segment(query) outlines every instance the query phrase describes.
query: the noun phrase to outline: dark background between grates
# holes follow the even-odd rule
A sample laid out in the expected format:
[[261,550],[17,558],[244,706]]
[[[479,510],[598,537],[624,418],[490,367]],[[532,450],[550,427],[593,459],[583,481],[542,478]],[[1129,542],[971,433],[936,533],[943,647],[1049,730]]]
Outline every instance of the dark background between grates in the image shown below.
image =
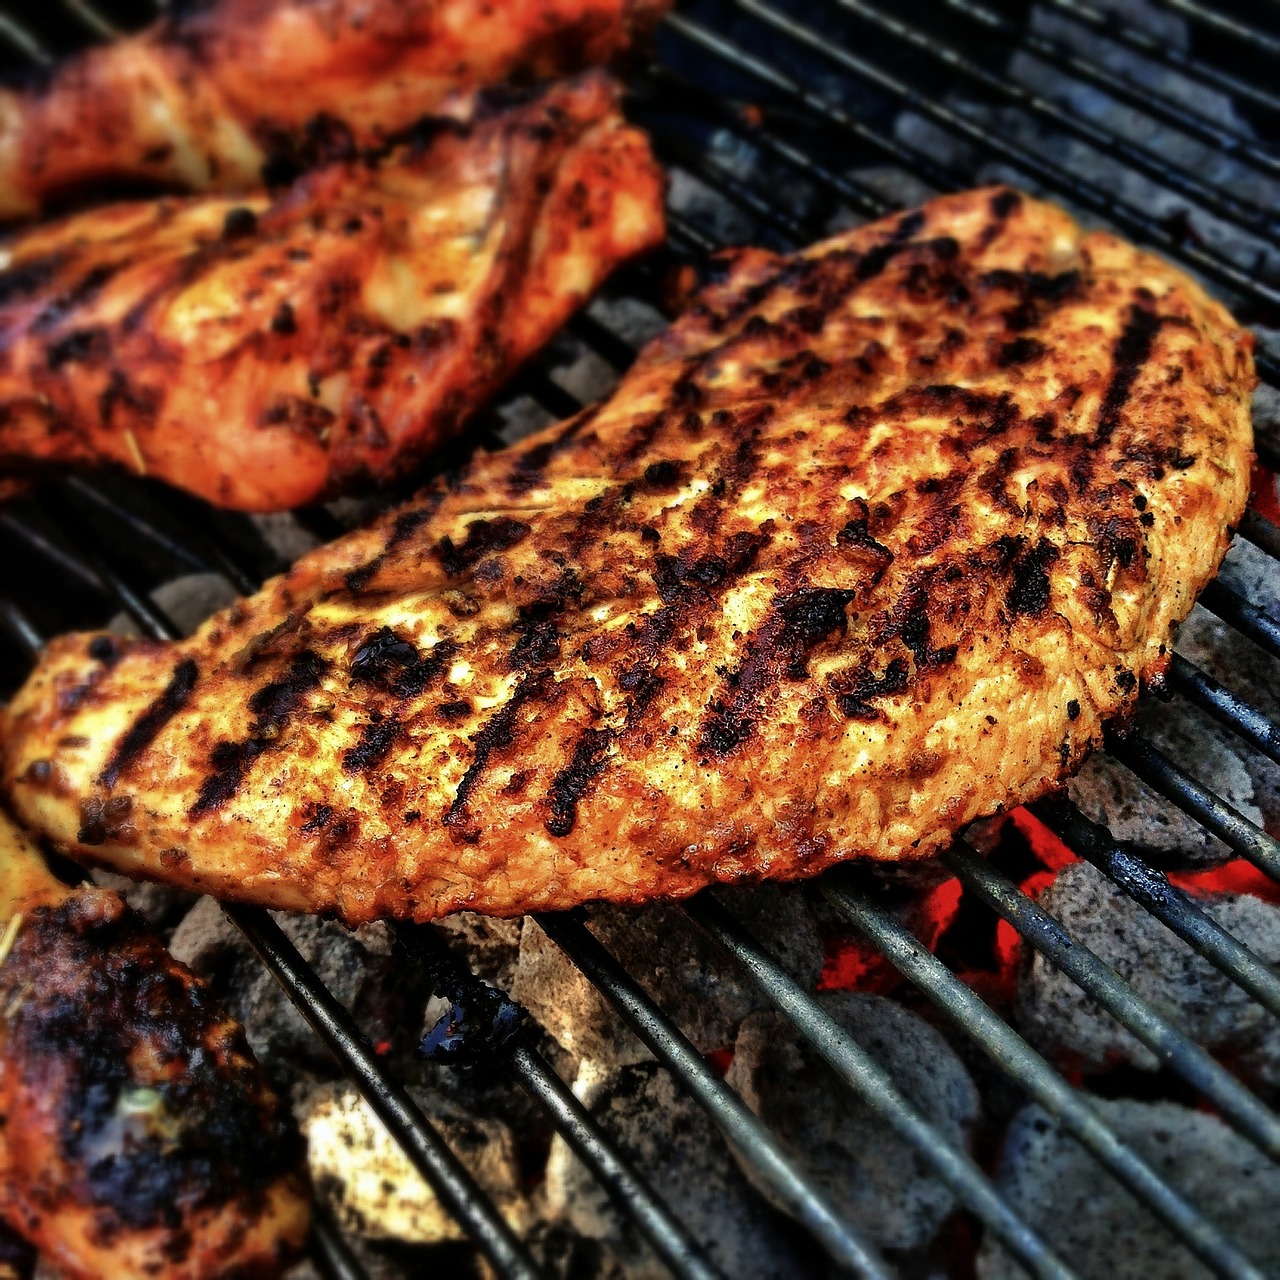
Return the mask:
[[[1036,12],[1065,20],[1094,43],[1071,42],[1029,18],[1030,5],[992,0],[938,0],[907,6],[864,0],[691,0],[661,26],[652,59],[631,69],[629,111],[652,132],[663,160],[709,199],[680,204],[665,252],[618,275],[605,292],[659,302],[664,270],[735,238],[786,248],[895,207],[895,187],[850,175],[882,168],[907,176],[921,194],[964,187],[997,172],[1163,252],[1199,276],[1261,332],[1280,327],[1280,219],[1271,203],[1119,133],[1070,98],[1038,96],[1008,74],[1011,57],[1021,55],[1212,150],[1259,179],[1280,179],[1280,95],[1271,88],[1280,47],[1280,4],[1158,0],[1146,9],[1184,22],[1188,40],[1174,43],[1082,0],[1041,0]],[[145,482],[107,476],[50,481],[32,498],[0,506],[0,691],[14,688],[42,639],[66,628],[99,625],[122,608],[146,634],[175,634],[147,592],[181,572],[216,571],[244,592],[280,566],[252,523]],[[825,877],[816,891],[1168,1225],[1217,1276],[1259,1276],[1235,1246],[1115,1137],[1084,1096],[882,909],[855,867]],[[771,958],[770,940],[753,937],[714,897],[705,893],[684,908],[696,924],[725,947],[862,1100],[917,1148],[982,1230],[993,1232],[1034,1276],[1074,1275],[1017,1216],[973,1160],[946,1142],[878,1067]],[[892,1268],[837,1214],[574,912],[538,921],[678,1078],[840,1267],[863,1276],[892,1276]],[[266,912],[237,907],[228,912],[500,1276],[537,1275],[529,1254]],[[967,888],[1080,985],[1255,1146],[1280,1162],[1280,1119],[962,840],[942,860]],[[484,1038],[473,1050],[501,1058],[679,1277],[718,1275],[680,1224],[680,1204],[664,1204],[520,1032]],[[1276,1016],[1280,1016],[1280,979],[1148,864],[1062,799],[1033,808],[1069,845]],[[10,73],[18,78],[62,52],[143,24],[156,12],[148,0],[9,4],[0,17]],[[1115,759],[1278,881],[1280,844],[1136,733],[1108,747]],[[517,379],[507,398],[527,396],[554,417],[579,407],[557,373],[584,346],[620,372],[635,355],[627,340],[596,316],[583,316]],[[1280,763],[1280,727],[1179,655],[1169,685],[1275,763]],[[433,989],[464,1005],[493,1000],[433,928],[400,928],[396,937],[431,974]],[[1274,658],[1280,658],[1280,622],[1219,580],[1200,602]],[[323,1219],[315,1232],[315,1258],[330,1275],[362,1274],[340,1237]],[[1110,163],[1177,200],[1155,204],[1097,176]],[[1269,556],[1280,557],[1280,529],[1251,512],[1240,533]],[[495,447],[502,418],[486,414],[472,433],[474,447]],[[297,513],[319,537],[342,528],[327,509]],[[1265,382],[1280,387],[1280,360],[1262,344],[1258,363]],[[1103,167],[1064,162],[1075,146],[1087,147]],[[1277,465],[1275,436],[1259,439],[1262,460]],[[1044,132],[1033,146],[1018,126],[1029,123]],[[1225,94],[1235,114],[1210,110]],[[922,145],[931,128],[946,146]],[[905,116],[927,128],[904,131]],[[460,448],[436,466],[460,462]]]

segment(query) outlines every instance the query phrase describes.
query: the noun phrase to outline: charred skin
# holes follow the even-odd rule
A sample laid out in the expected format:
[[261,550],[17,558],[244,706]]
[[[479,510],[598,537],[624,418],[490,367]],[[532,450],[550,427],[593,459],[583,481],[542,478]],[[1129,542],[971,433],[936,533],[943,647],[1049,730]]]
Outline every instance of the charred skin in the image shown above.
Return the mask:
[[77,55],[27,91],[0,93],[0,220],[26,218],[107,194],[152,194],[158,191],[247,191],[313,160],[316,152],[338,141],[350,147],[372,147],[468,90],[510,81],[549,78],[608,61],[647,29],[666,7],[665,0],[532,0],[499,4],[478,0],[221,0],[183,7],[144,32]]
[[241,1029],[221,1012],[206,986],[176,962],[116,894],[90,888],[71,890],[48,875],[38,854],[6,817],[0,814],[0,913],[5,920],[3,960],[0,964],[0,1217],[66,1274],[79,1277],[163,1275],[167,1280],[276,1276],[298,1256],[307,1236],[309,1213],[301,1139],[249,1051]]
[[618,111],[616,87],[603,73],[589,73],[518,104],[477,113],[466,122],[444,120],[379,159],[334,163],[275,197],[200,197],[120,205],[81,214],[9,238],[0,272],[0,473],[46,464],[110,464],[167,480],[221,505],[250,510],[284,509],[339,492],[356,480],[386,480],[447,440],[518,364],[550,338],[620,261],[661,241],[663,180],[643,134],[626,126]]
[[999,188],[947,197],[784,258],[752,249],[722,259],[684,317],[648,348],[608,402],[474,465],[374,525],[304,557],[293,569],[175,645],[82,636],[55,641],[11,708],[4,776],[21,816],[79,858],[241,899],[365,920],[382,915],[428,918],[462,908],[501,913],[688,894],[713,881],[808,876],[846,857],[923,858],[970,820],[1037,797],[1069,774],[1167,663],[1172,630],[1215,571],[1248,496],[1252,341],[1190,279],[1108,234],[1082,232],[1063,211]]

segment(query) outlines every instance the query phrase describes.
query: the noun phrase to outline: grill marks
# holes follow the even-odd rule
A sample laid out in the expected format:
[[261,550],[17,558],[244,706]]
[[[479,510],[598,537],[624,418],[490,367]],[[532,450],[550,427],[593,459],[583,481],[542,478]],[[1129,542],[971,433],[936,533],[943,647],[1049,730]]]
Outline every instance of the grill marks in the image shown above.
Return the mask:
[[1141,370],[1150,357],[1155,338],[1163,320],[1147,306],[1135,303],[1130,307],[1128,320],[1113,349],[1113,367],[1111,379],[1100,406],[1095,437],[1098,444],[1105,444],[1111,438]]
[[179,662],[165,688],[119,740],[99,778],[101,785],[111,789],[129,767],[154,741],[161,730],[187,703],[200,673],[196,663],[188,658]]
[[726,678],[721,692],[709,703],[699,743],[701,750],[715,756],[724,756],[751,736],[765,696],[783,679],[800,680],[808,674],[808,656],[817,645],[845,627],[845,610],[858,593],[852,590],[810,587],[800,589],[775,600],[770,615],[746,648],[746,657]]
[[485,557],[511,548],[528,536],[531,528],[528,524],[510,517],[498,517],[492,520],[478,519],[468,524],[466,537],[460,546],[456,546],[448,535],[442,537],[436,545],[436,554],[446,573],[451,577],[458,576],[474,566]]
[[479,729],[473,739],[474,754],[443,820],[445,827],[460,828],[466,820],[468,801],[480,783],[494,753],[513,744],[520,709],[527,703],[542,698],[554,683],[550,671],[544,669],[527,674],[516,687],[506,703]]
[[225,805],[236,793],[256,760],[275,746],[309,693],[318,687],[329,670],[329,663],[310,649],[305,649],[294,656],[282,677],[259,688],[249,700],[248,707],[256,718],[248,737],[238,742],[222,741],[215,746],[210,757],[211,771],[200,786],[196,801],[187,813],[194,820]]

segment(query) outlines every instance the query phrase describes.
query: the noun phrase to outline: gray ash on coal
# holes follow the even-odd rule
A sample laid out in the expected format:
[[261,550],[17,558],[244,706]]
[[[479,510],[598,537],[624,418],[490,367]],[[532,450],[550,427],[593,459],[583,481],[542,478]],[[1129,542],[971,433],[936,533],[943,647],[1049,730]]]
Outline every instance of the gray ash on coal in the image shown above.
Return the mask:
[[[1123,1280],[1207,1280],[1211,1273],[1144,1207],[1106,1173],[1039,1107],[1029,1107],[1015,1118],[1001,1152],[997,1180],[1012,1204],[1063,1258],[1069,1258],[1077,1275]],[[1229,1236],[1264,1275],[1280,1274],[1280,1233],[1276,1229],[1275,1205],[1280,1202],[1280,1169],[1214,1116],[1168,1102],[1100,1101],[1094,1102],[1101,1117],[1137,1154]],[[998,1245],[986,1243],[978,1256],[979,1280],[1019,1280],[1025,1273]]]
[[[1213,1054],[1230,1059],[1239,1072],[1264,1093],[1273,1095],[1280,1086],[1280,1023],[1227,978],[1088,864],[1080,863],[1064,869],[1039,900],[1076,941],[1093,950],[1155,1008]],[[1125,1062],[1150,1073],[1160,1066],[1155,1055],[1042,956],[1035,954],[1019,976],[1016,1009],[1017,1026],[1051,1059],[1097,1073]],[[1225,895],[1202,905],[1207,915],[1245,945],[1257,957],[1280,973],[1280,907],[1248,895]]]

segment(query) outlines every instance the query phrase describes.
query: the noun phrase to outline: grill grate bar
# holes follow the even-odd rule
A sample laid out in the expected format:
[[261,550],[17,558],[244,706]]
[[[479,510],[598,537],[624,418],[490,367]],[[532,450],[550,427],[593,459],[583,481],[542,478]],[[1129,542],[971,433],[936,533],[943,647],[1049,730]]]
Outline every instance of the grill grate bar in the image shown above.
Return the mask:
[[1250,53],[1261,53],[1270,58],[1280,58],[1280,40],[1270,33],[1232,17],[1217,12],[1192,0],[1160,0],[1163,6],[1249,46]]
[[1198,599],[1199,603],[1274,657],[1280,658],[1280,624],[1262,609],[1233,591],[1218,579],[1208,584]]
[[[676,1276],[684,1280],[724,1280],[645,1179],[616,1148],[573,1093],[529,1042],[522,1030],[529,1013],[504,992],[499,997],[517,1030],[504,1042],[496,1043],[497,1036],[477,1047],[466,1040],[463,1051],[471,1062],[478,1055],[506,1057],[506,1063],[522,1087],[549,1115],[573,1151],[585,1163],[621,1209],[632,1218]],[[396,942],[423,963],[436,992],[477,1008],[491,1008],[496,988],[476,976],[434,927],[401,925],[396,927]]]
[[[1035,178],[1048,189],[1062,193],[1082,207],[1109,220],[1139,238],[1159,246],[1168,256],[1178,259],[1241,296],[1268,309],[1280,308],[1280,291],[1257,281],[1251,272],[1213,250],[1178,241],[1162,224],[1094,183],[1053,166],[1020,145],[1008,141],[872,63],[829,40],[816,31],[761,0],[734,0],[734,6],[821,57],[827,62],[892,96],[900,105],[916,111],[954,135],[962,137]],[[967,185],[961,175],[946,180],[949,188]]]
[[229,904],[223,910],[240,929],[251,947],[280,983],[294,1005],[339,1060],[346,1073],[442,1202],[486,1255],[500,1276],[521,1280],[538,1280],[539,1269],[503,1217],[403,1088],[385,1074],[352,1019],[317,977],[269,914],[260,908]]
[[1256,1097],[1200,1047],[1151,1007],[1091,950],[1072,939],[1062,926],[973,850],[959,842],[939,858],[964,884],[996,910],[1015,930],[1110,1013],[1119,1022],[1156,1054],[1161,1062],[1202,1093],[1238,1131],[1272,1160],[1280,1163],[1280,1118],[1263,1105]]
[[1280,528],[1253,509],[1247,509],[1240,525],[1239,533],[1254,545],[1271,557],[1280,560]]
[[312,1209],[312,1257],[327,1280],[369,1280],[368,1275],[341,1234],[328,1212],[321,1204],[315,1203]]
[[951,10],[995,33],[1013,49],[1019,48],[1032,53],[1038,59],[1102,91],[1115,99],[1191,136],[1221,153],[1272,176],[1280,177],[1280,157],[1266,150],[1254,139],[1170,99],[1152,93],[1150,89],[1125,78],[1099,62],[1088,59],[1066,46],[1046,38],[1030,28],[1020,28],[997,13],[971,0],[941,0]]
[[1039,119],[1047,121],[1113,159],[1119,160],[1227,221],[1231,221],[1257,235],[1265,237],[1275,236],[1277,226],[1271,213],[1250,201],[1242,200],[1159,157],[1110,130],[1068,110],[1013,81],[990,72],[949,45],[921,30],[919,26],[874,8],[863,0],[834,0],[839,7],[912,48],[938,60],[954,72]]
[[796,1169],[774,1138],[737,1095],[724,1084],[685,1037],[577,917],[576,912],[557,916],[539,915],[534,918],[549,937],[613,1005],[641,1039],[672,1071],[736,1149],[748,1158],[784,1204],[839,1264],[859,1275],[877,1280],[892,1280],[892,1273],[861,1233],[839,1218],[813,1184]]
[[1208,87],[1275,112],[1280,112],[1280,97],[1251,83],[1211,66],[1172,46],[1167,42],[1143,31],[1116,23],[1104,12],[1081,0],[1041,0],[1059,13],[1088,28],[1095,34],[1123,46],[1160,66],[1174,70]]
[[1113,737],[1107,743],[1107,752],[1156,791],[1192,817],[1236,852],[1275,880],[1280,881],[1280,843],[1172,762],[1166,755],[1135,732],[1123,738]]
[[1276,763],[1280,763],[1280,725],[1223,686],[1213,677],[1179,654],[1174,652],[1167,676],[1169,686],[1219,721]]
[[822,896],[896,968],[987,1053],[989,1057],[1085,1147],[1111,1173],[1158,1216],[1218,1277],[1259,1277],[1258,1271],[1222,1234],[1122,1141],[1100,1118],[1091,1103],[917,939],[853,884],[856,876],[842,871],[827,875],[821,887]]
[[708,894],[704,894],[684,906],[685,913],[748,971],[756,985],[807,1039],[846,1085],[919,1152],[962,1202],[972,1210],[1033,1276],[1066,1278],[1075,1275],[1012,1209],[969,1155],[951,1146],[938,1130],[898,1088],[888,1073],[766,952],[748,930]]
[[930,185],[940,190],[956,187],[956,180],[926,154],[893,139],[866,125],[834,103],[801,87],[796,81],[770,64],[758,58],[727,38],[678,12],[672,12],[663,20],[666,26],[727,64],[775,88],[801,106],[924,179]]
[[88,31],[96,38],[107,41],[117,38],[123,34],[121,29],[112,23],[88,0],[61,0],[63,7],[73,14]]
[[792,166],[830,194],[845,200],[855,211],[868,218],[878,218],[895,207],[884,196],[857,180],[834,172],[803,151],[765,129],[748,127],[741,116],[718,99],[665,68],[655,64],[648,69],[647,76],[664,103],[680,102],[703,114],[760,149]]
[[1280,1019],[1280,976],[1209,917],[1192,898],[1170,883],[1165,875],[1119,844],[1106,828],[1090,821],[1071,802],[1062,799],[1049,799],[1029,805],[1029,809],[1070,847],[1109,877],[1119,888],[1261,1004],[1269,1012]]
[[[499,1212],[401,1086],[389,1078],[364,1043],[359,1029],[264,909],[223,904],[224,911],[284,988],[288,997],[338,1059],[346,1072],[440,1199],[489,1258],[499,1275],[514,1280],[534,1280],[540,1272]],[[76,549],[144,632],[155,639],[177,639],[179,630],[167,617],[135,590],[85,542],[78,514],[69,505],[60,513],[74,538]],[[14,606],[4,607],[2,617],[35,644],[35,653],[42,646],[39,634]]]

